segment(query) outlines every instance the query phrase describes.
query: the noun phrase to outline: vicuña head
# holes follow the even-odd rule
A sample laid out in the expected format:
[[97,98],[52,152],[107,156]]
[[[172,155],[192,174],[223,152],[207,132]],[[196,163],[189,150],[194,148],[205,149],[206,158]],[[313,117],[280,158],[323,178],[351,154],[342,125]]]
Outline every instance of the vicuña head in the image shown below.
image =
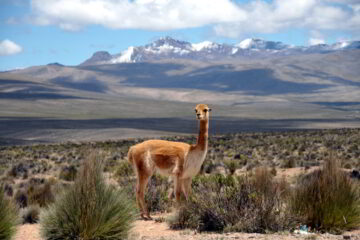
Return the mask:
[[196,144],[190,145],[186,143],[161,140],[148,140],[133,146],[129,149],[128,156],[129,162],[133,164],[134,169],[137,176],[136,195],[137,204],[141,212],[141,217],[145,219],[151,219],[144,200],[144,194],[149,178],[153,175],[155,171],[163,175],[172,177],[174,181],[174,189],[176,200],[179,204],[181,192],[182,192],[187,200],[191,190],[191,182],[193,177],[197,175],[206,156],[208,145],[208,134],[209,118],[211,109],[205,104],[199,104],[195,106],[196,118],[200,121],[199,128],[199,133]]
[[196,104],[195,110],[196,116],[198,120],[208,120],[209,118],[209,112],[212,110],[205,104],[198,104],[197,106]]

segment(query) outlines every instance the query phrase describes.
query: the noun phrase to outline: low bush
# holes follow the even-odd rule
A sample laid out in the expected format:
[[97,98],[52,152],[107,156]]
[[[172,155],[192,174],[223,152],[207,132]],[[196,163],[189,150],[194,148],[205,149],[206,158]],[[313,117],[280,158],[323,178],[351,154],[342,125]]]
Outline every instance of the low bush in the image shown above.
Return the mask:
[[77,171],[76,167],[73,165],[69,165],[71,166],[66,166],[62,167],[61,172],[60,170],[59,178],[66,181],[74,181],[76,177]]
[[54,203],[41,213],[40,221],[41,225],[41,232],[45,239],[81,239],[85,240],[96,239],[125,239],[136,215],[136,208],[133,202],[129,200],[123,192],[116,189],[115,187],[106,185],[102,173],[102,166],[98,156],[92,154],[89,159],[85,162],[78,174],[74,184],[69,189],[58,195]]
[[16,225],[18,222],[17,208],[16,208],[15,204],[12,203],[11,200],[6,197],[5,198],[4,190],[2,186],[0,186],[0,239],[7,240],[11,239],[11,238],[14,234],[16,230]]
[[167,211],[171,207],[172,201],[169,199],[170,183],[168,180],[168,178],[155,174],[150,179],[147,187],[147,191],[145,195],[145,199],[148,209],[149,212],[162,212]]
[[337,161],[330,159],[332,160],[327,161],[322,169],[306,175],[300,180],[298,182],[291,201],[291,207],[294,214],[301,216],[303,220],[303,223],[308,225],[315,229],[337,233],[355,228],[360,226],[360,199],[359,186],[351,180],[347,173],[344,172],[340,169]]
[[115,171],[115,176],[118,178],[130,176],[134,175],[133,168],[131,164],[129,162],[125,161],[121,161],[118,165]]
[[16,192],[14,197],[15,201],[20,208],[24,208],[28,206],[28,196],[25,190],[23,189],[18,189],[17,192]]
[[239,165],[238,161],[231,159],[233,160],[230,160],[224,161],[224,163],[229,171],[231,175],[233,175],[237,169],[238,167],[239,169]]
[[174,229],[193,228],[203,231],[232,231],[255,232],[276,231],[289,229],[297,223],[285,206],[285,201],[288,190],[286,184],[274,180],[272,174],[266,169],[258,169],[252,177],[240,177],[236,178],[230,175],[226,177],[221,175],[203,176],[196,177],[192,185],[194,194],[189,199],[180,210],[177,217],[170,222],[170,227]]
[[54,195],[52,191],[52,186],[50,182],[46,182],[46,183],[40,185],[30,186],[28,190],[28,196],[30,205],[31,204],[37,204],[41,207],[44,207],[53,202],[54,202]]
[[39,221],[40,209],[39,205],[31,205],[25,208],[21,209],[20,214],[21,219],[23,224],[27,223],[32,224],[36,223]]
[[[169,179],[158,174],[154,174],[150,179],[147,186],[145,194],[145,199],[147,206],[149,212],[163,212],[169,210],[171,206],[172,202],[169,198],[169,194],[172,183],[169,182]],[[114,175],[118,181],[119,185],[124,192],[134,200],[135,200],[136,178],[132,166],[128,162],[122,161],[119,165],[115,171]]]

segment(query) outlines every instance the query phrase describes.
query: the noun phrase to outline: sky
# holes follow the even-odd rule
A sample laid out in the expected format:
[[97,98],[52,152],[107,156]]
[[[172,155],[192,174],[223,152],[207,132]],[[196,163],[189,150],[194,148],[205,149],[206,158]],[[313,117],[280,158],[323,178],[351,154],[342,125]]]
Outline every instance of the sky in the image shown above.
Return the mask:
[[341,41],[349,41],[360,40],[360,0],[178,0],[0,0],[0,71],[4,71],[14,69],[57,62],[66,65],[77,65],[89,58],[94,52],[103,50],[116,55],[131,46],[138,46],[147,44],[161,37],[167,36],[194,43],[205,41],[212,41],[220,43],[236,44],[247,38],[257,38],[274,41],[278,41],[297,46],[304,46],[324,43],[329,44]]

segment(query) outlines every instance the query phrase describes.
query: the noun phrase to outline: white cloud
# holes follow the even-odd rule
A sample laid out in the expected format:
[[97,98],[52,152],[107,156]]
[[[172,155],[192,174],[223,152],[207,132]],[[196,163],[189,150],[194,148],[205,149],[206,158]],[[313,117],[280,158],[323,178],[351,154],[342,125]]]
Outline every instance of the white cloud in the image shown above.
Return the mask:
[[22,51],[22,47],[11,41],[7,39],[4,39],[6,40],[0,41],[0,56],[9,55],[13,55],[21,52]]
[[356,11],[357,7],[353,3],[356,1],[343,1],[339,0],[338,4],[342,4],[342,7],[338,5],[334,5],[334,2],[323,0],[275,0],[272,2],[258,1],[254,1],[241,7],[246,10],[247,15],[247,19],[230,23],[220,23],[215,26],[215,32],[219,35],[230,37],[238,37],[244,34],[265,33],[276,33],[291,28],[303,28],[320,31],[333,30],[339,30],[355,32],[360,32],[360,11]]
[[323,39],[314,38],[310,38],[309,41],[309,45],[312,45],[325,44],[325,40]]
[[160,0],[137,0],[133,1],[123,0],[48,0],[32,0],[32,6],[34,17],[34,22],[41,25],[55,24],[66,30],[77,30],[84,26],[91,24],[95,24],[102,25],[109,28],[120,29],[129,28],[159,30],[167,30],[202,26],[207,24],[237,21],[241,20],[245,18],[246,13],[235,4],[229,0],[217,0],[213,1],[203,0],[184,0],[180,1]]
[[270,2],[263,0],[252,0],[247,3],[238,3],[228,0],[107,0],[32,0],[33,22],[40,25],[56,25],[65,30],[72,31],[77,31],[86,26],[95,24],[114,29],[131,29],[166,30],[196,27],[213,24],[216,35],[235,38],[245,34],[268,33],[275,33],[291,28],[304,28],[317,31],[338,30],[360,33],[360,9],[359,0],[274,0]]

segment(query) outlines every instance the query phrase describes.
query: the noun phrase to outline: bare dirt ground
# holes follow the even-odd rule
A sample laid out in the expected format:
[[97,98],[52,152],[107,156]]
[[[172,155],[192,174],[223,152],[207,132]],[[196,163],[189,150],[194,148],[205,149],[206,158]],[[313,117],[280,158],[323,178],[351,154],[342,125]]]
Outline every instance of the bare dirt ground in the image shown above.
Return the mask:
[[[343,239],[360,240],[360,229],[350,232],[343,233],[342,235],[322,234],[297,234],[285,232],[283,233],[268,234],[246,233],[199,233],[193,230],[171,230],[165,221],[159,222],[154,220],[150,221],[138,220],[134,222],[134,226],[129,236],[129,240],[185,240],[183,239],[192,240],[217,240],[234,239],[243,240],[247,239],[264,240],[289,240],[296,239],[339,240]],[[39,224],[26,224],[18,227],[18,230],[15,236],[14,240],[44,240],[40,237],[39,228]],[[162,219],[168,217],[170,214],[153,214],[154,219]]]

